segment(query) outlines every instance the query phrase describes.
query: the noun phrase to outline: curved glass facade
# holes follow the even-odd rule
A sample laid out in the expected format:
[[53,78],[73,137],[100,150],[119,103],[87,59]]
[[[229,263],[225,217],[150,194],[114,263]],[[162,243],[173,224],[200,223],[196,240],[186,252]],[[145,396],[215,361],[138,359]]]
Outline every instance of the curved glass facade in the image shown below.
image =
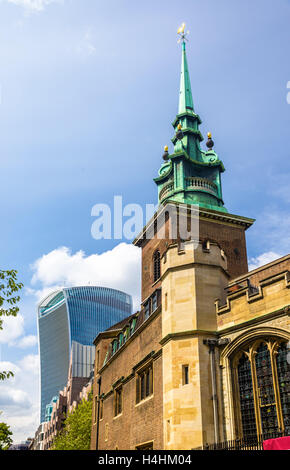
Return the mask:
[[[40,361],[41,422],[45,421],[45,412],[46,406],[59,391],[63,389],[67,382],[70,356],[73,349],[73,356],[72,360],[73,370],[88,371],[89,363],[84,367],[75,367],[74,362],[79,361],[81,357],[88,357],[93,366],[94,352],[93,342],[98,333],[107,329],[114,324],[132,314],[132,300],[131,296],[123,292],[109,288],[92,286],[65,288],[53,293],[41,302],[38,308],[38,326]],[[76,343],[83,346],[77,348],[72,346]]]

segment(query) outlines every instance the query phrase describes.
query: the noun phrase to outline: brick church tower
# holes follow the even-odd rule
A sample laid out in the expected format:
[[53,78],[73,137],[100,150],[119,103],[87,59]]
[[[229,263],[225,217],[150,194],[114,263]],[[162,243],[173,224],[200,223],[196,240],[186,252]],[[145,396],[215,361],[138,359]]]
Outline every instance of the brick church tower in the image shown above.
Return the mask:
[[[248,272],[245,232],[253,223],[252,219],[228,213],[223,201],[221,175],[226,169],[213,148],[215,144],[208,132],[207,150],[202,150],[200,143],[204,140],[199,128],[201,120],[194,108],[186,53],[185,34],[182,38],[182,57],[178,113],[173,123],[175,134],[172,139],[174,147],[171,154],[165,146],[162,165],[155,180],[158,189],[159,209],[133,243],[142,248],[142,306],[146,309],[158,288],[161,293],[162,315],[162,335],[163,405],[163,436],[165,449],[175,449],[190,448],[218,440],[221,430],[218,421],[219,409],[208,405],[213,401],[213,393],[209,385],[212,360],[205,342],[216,341],[217,320],[215,308],[216,298],[224,301],[228,284],[231,279]],[[188,379],[190,373],[190,383],[185,387],[181,387]],[[182,235],[187,229],[188,235]]]

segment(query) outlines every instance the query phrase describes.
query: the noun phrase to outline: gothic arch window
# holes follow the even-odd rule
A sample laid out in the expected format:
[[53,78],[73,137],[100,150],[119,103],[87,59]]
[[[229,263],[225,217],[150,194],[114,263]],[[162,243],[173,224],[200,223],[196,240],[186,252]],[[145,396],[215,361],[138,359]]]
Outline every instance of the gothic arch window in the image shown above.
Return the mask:
[[289,435],[290,431],[290,361],[287,361],[287,341],[271,337],[253,341],[246,345],[233,355],[232,360],[233,388],[236,424],[236,434],[245,439],[260,437],[269,438],[280,432]]
[[153,274],[154,282],[156,282],[160,277],[160,254],[159,250],[157,250],[154,252],[153,259]]

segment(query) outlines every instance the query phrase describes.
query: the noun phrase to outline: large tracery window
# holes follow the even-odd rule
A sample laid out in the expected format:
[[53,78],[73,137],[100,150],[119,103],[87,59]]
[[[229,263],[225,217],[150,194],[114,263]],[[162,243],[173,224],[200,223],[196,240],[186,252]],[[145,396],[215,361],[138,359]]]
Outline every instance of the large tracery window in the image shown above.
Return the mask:
[[290,435],[290,365],[287,356],[289,349],[285,340],[273,338],[265,338],[265,339],[252,342],[236,353],[232,360],[234,401],[236,416],[237,434],[245,439],[255,438],[257,435],[261,435],[265,438],[270,437],[280,432]]

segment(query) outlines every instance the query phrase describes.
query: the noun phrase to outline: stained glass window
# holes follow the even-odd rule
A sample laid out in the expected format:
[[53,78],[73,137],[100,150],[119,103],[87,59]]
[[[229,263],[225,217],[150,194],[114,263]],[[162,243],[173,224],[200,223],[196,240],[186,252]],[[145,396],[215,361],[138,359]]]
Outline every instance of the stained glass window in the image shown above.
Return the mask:
[[256,437],[257,433],[255,415],[255,411],[254,402],[252,381],[251,372],[251,365],[248,359],[244,353],[239,362],[238,367],[238,379],[240,400],[240,404],[242,423],[243,434],[244,438]]
[[278,431],[278,426],[276,404],[273,382],[271,362],[270,353],[267,345],[264,343],[259,346],[255,359],[256,363],[256,369],[258,388],[259,407],[260,409],[261,419],[263,436],[266,437]]
[[285,435],[290,435],[290,363],[289,350],[286,343],[283,343],[278,349],[276,358],[278,381],[280,394],[281,406],[283,416],[285,431]]
[[290,435],[290,365],[289,350],[285,341],[277,340],[273,338],[265,338],[265,340],[248,344],[237,364],[237,385],[239,393],[240,415],[243,434],[242,438],[247,439],[262,434],[263,439],[269,438],[281,431],[286,435]]

